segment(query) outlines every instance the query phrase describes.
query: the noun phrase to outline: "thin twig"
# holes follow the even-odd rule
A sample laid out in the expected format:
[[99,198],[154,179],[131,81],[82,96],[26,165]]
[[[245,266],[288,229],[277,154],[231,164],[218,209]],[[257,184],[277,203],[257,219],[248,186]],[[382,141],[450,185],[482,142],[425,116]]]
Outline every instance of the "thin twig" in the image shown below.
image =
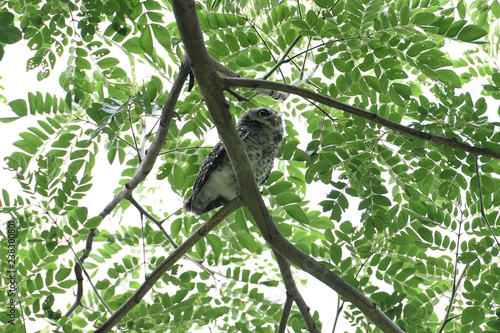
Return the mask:
[[[111,213],[116,206],[124,199],[128,197],[132,192],[147,176],[154,166],[156,159],[166,140],[171,119],[173,118],[175,105],[179,96],[190,69],[189,61],[185,58],[179,69],[179,73],[172,86],[171,91],[163,108],[158,131],[153,141],[147,154],[128,183],[125,186],[108,204],[99,215],[102,219]],[[82,274],[83,264],[90,254],[96,232],[96,228],[92,228],[87,236],[85,248],[74,268],[77,284],[77,293],[75,301],[65,315],[67,318],[81,304],[81,300],[83,296],[83,276]]]
[[160,264],[156,268],[147,278],[143,283],[125,303],[109,318],[93,333],[102,333],[110,331],[135,305],[137,305],[168,269],[169,269],[180,259],[199,241],[224,220],[228,216],[242,206],[242,202],[239,196],[227,204],[222,208],[194,232]]
[[481,176],[479,170],[479,160],[477,156],[476,155],[475,164],[475,168],[477,180],[478,188],[478,192],[480,207],[480,213],[483,221],[488,228],[490,232],[498,247],[500,247],[500,244],[491,226],[485,213],[484,203],[483,198],[482,189]]
[[293,297],[287,293],[286,298],[285,303],[284,303],[279,325],[278,329],[278,333],[285,333],[286,331],[288,319],[290,314],[293,303]]
[[[309,308],[305,302],[298,289],[296,285],[292,274],[290,265],[288,261],[280,254],[273,249],[273,253],[277,262],[279,266],[282,277],[287,293],[287,299],[289,295],[297,305],[306,324],[307,330],[314,333],[321,333],[310,313]],[[280,324],[281,327],[281,321]]]
[[340,302],[340,298],[338,295],[337,300],[337,310],[335,318],[334,323],[332,330],[332,333],[334,333],[335,332],[339,317],[342,312],[345,302],[345,301]]
[[275,65],[262,79],[263,80],[267,80],[276,70],[280,68],[280,66],[286,62],[290,62],[288,61],[284,61],[287,59],[285,59],[295,46],[302,38],[303,37],[299,34],[284,53],[281,58]]
[[455,254],[455,263],[453,281],[452,292],[449,303],[447,309],[447,311],[442,324],[438,332],[438,333],[442,333],[443,332],[445,327],[449,321],[448,321],[454,301],[457,289],[458,289],[457,281],[458,267],[458,260],[460,248],[461,229],[462,227],[463,221],[462,219],[458,221],[459,225],[459,227],[457,237],[457,244]]
[[136,136],[133,127],[133,121],[132,123],[130,108],[127,108],[128,118],[130,126],[131,132],[132,132],[132,136],[134,143],[135,149],[137,153],[139,164],[142,160],[141,151],[140,152],[138,145],[137,146]]
[[[164,235],[170,242],[176,250],[179,246],[166,230],[163,228],[162,223],[163,221],[156,219],[153,215],[148,212],[131,196],[128,199],[136,209],[138,209],[141,214],[145,216],[157,226],[161,230]],[[202,264],[203,260],[199,260],[194,258],[188,254],[184,256],[191,261],[203,270],[213,276],[218,273],[211,270],[206,267]]]

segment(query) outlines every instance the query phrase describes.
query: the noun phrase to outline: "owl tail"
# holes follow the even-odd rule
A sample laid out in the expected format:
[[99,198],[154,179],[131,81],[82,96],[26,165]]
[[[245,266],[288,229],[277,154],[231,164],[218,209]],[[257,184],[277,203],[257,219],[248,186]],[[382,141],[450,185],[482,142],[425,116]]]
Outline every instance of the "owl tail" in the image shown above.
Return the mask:
[[193,212],[192,204],[193,200],[193,196],[191,195],[185,202],[183,206],[183,210],[187,213]]

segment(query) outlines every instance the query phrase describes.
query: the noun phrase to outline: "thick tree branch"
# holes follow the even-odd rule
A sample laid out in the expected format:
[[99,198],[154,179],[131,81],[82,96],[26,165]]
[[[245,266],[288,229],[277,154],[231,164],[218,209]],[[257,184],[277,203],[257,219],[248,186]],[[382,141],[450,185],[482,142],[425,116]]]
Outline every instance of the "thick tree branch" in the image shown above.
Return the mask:
[[455,139],[424,132],[402,125],[398,123],[382,117],[375,113],[364,110],[341,102],[327,96],[322,95],[308,89],[288,84],[254,79],[240,78],[232,78],[226,77],[221,79],[227,89],[234,87],[244,87],[254,89],[261,88],[273,90],[278,90],[300,96],[304,98],[310,99],[331,107],[341,110],[348,113],[365,119],[395,131],[402,134],[409,135],[427,141],[447,146],[470,153],[474,155],[480,155],[490,157],[496,159],[500,159],[500,154],[485,148],[472,146],[468,144],[460,142]]
[[[111,202],[107,205],[99,215],[100,217],[104,218],[111,213],[116,206],[124,199],[130,196],[132,192],[146,177],[152,169],[159,153],[165,144],[171,119],[173,118],[175,105],[179,96],[185,81],[189,73],[190,68],[185,58],[179,68],[179,72],[173,84],[162,111],[159,128],[146,156],[135,172],[133,176],[121,191],[115,195]],[[86,246],[77,262],[74,269],[77,282],[77,292],[75,301],[64,316],[68,317],[81,303],[83,295],[83,278],[82,271],[84,262],[89,256],[92,249],[93,241],[96,233],[96,229],[91,229],[86,240]]]
[[146,280],[123,305],[93,333],[101,333],[110,331],[132,308],[136,306],[162,276],[170,268],[180,259],[200,240],[204,237],[228,216],[242,206],[241,197],[237,197],[222,208],[193,233],[160,264],[156,268],[147,278]]
[[[385,332],[402,332],[374,303],[345,281],[289,242],[278,230],[267,210],[257,186],[246,154],[242,146],[230,113],[228,104],[223,95],[223,90],[231,86],[228,82],[243,80],[232,78],[223,79],[218,76],[206,49],[204,45],[204,39],[200,28],[194,0],[172,0],[173,9],[180,35],[202,94],[222,140],[236,176],[238,188],[245,191],[239,191],[242,200],[249,209],[260,231],[271,247],[291,262],[314,276],[338,292],[356,306],[381,329]],[[269,86],[260,86],[266,89],[275,89]],[[253,88],[259,88],[254,84]]]

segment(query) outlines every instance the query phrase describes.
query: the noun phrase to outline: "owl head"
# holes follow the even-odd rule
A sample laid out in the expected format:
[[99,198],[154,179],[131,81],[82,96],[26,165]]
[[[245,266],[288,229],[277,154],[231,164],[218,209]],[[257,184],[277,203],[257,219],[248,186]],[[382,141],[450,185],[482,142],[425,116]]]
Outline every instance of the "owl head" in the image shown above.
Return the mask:
[[282,119],[279,113],[275,110],[268,107],[260,107],[258,108],[250,109],[243,113],[238,122],[238,125],[243,124],[259,123],[265,126],[270,128],[274,131],[282,131]]

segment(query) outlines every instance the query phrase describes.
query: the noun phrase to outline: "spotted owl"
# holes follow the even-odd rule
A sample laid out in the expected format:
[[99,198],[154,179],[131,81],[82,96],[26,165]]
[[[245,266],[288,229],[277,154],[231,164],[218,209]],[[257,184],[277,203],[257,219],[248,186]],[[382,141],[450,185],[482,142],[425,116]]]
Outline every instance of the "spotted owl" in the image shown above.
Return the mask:
[[[258,186],[264,185],[273,167],[274,159],[277,153],[284,134],[281,116],[276,110],[266,107],[247,110],[238,121],[237,130],[251,165]],[[237,185],[235,176],[223,143],[220,140],[206,158],[194,182],[192,194],[186,201],[184,205],[184,211],[200,215],[225,204],[235,198],[237,194]]]

